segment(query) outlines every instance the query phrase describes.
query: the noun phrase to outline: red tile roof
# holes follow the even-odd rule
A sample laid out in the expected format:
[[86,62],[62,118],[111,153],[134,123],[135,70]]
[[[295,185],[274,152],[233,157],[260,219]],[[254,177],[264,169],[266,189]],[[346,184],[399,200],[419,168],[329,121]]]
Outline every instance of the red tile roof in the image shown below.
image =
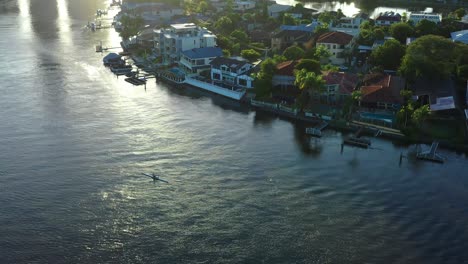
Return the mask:
[[342,45],[346,45],[350,43],[353,38],[353,36],[342,32],[328,32],[321,35],[320,36],[317,41],[317,43],[330,43]]
[[380,74],[371,74],[365,76],[364,81],[364,85],[360,89],[362,93],[361,102],[375,103],[380,102],[400,104],[403,103],[403,98],[400,94],[400,90],[404,89],[405,81],[400,77],[388,75]]
[[298,62],[299,61],[284,61],[286,62],[282,62],[276,65],[277,70],[275,74],[277,75],[294,76],[295,65],[296,66]]
[[323,78],[325,81],[327,85],[339,85],[339,92],[342,94],[351,94],[357,86],[359,79],[357,75],[348,73],[340,72],[327,72],[323,74]]

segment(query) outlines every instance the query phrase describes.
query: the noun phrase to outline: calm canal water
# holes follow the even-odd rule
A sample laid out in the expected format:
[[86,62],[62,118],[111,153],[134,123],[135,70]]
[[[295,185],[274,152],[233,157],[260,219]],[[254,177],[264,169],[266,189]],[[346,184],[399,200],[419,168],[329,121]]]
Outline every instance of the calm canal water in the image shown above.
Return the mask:
[[[98,8],[104,8],[103,2],[60,0],[5,0],[0,3],[0,47],[3,57],[0,79],[0,263],[415,263],[465,263],[468,259],[468,161],[464,155],[442,151],[450,160],[443,165],[407,160],[398,168],[399,153],[410,153],[411,148],[401,147],[380,139],[373,140],[373,149],[366,150],[347,148],[340,154],[341,133],[329,130],[321,140],[309,140],[304,134],[303,126],[245,109],[228,100],[185,89],[177,89],[150,82],[146,88],[134,87],[111,74],[102,64],[102,55],[94,52],[94,45],[101,40],[108,47],[118,45],[118,35],[111,29],[91,32],[83,27]],[[156,172],[171,183],[154,183],[142,176],[141,172]]]

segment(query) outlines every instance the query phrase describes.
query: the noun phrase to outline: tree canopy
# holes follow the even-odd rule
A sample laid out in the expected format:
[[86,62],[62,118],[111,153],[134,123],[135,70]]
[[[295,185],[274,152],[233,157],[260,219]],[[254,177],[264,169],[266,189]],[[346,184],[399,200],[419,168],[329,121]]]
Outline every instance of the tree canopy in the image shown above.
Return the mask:
[[451,74],[454,73],[457,60],[461,57],[460,50],[455,43],[448,39],[439,36],[427,35],[419,38],[410,44],[402,61],[400,72],[407,78],[411,80],[420,77],[445,79],[450,77]]
[[321,71],[321,66],[319,61],[311,59],[303,59],[294,67],[298,70],[300,70],[304,69],[310,72],[315,72],[313,73],[319,74]]
[[371,64],[376,66],[380,66],[384,69],[389,70],[397,70],[401,63],[402,59],[405,54],[405,46],[398,41],[394,39],[390,39],[385,42],[384,45],[380,46],[374,50],[373,50],[371,54],[370,59]]
[[261,55],[260,53],[253,49],[248,49],[246,50],[242,50],[241,52],[241,56],[246,59],[250,61],[251,62],[255,61],[259,59]]
[[283,53],[283,57],[284,56],[289,60],[296,60],[300,59],[304,56],[304,52],[305,53],[303,49],[297,46],[292,46],[287,48],[286,48]]
[[414,31],[412,27],[409,24],[402,22],[398,23],[396,23],[391,25],[390,28],[390,32],[392,37],[393,37],[402,43],[406,43],[406,39],[414,35]]

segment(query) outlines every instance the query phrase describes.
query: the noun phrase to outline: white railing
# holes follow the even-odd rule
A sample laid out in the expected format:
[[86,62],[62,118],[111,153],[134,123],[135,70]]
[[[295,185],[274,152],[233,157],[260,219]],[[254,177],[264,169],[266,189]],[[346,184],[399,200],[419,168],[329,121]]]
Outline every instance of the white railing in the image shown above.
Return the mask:
[[184,82],[188,84],[211,92],[222,95],[235,100],[239,100],[244,96],[245,92],[245,90],[233,90],[225,88],[208,83],[191,78],[187,77]]
[[296,115],[297,115],[298,111],[297,109],[288,107],[285,106],[280,104],[279,106],[279,110],[290,113]]
[[251,100],[251,104],[254,106],[263,107],[271,108],[272,109],[276,109],[274,110],[278,109],[278,104],[263,102],[265,101],[259,101],[252,99]]

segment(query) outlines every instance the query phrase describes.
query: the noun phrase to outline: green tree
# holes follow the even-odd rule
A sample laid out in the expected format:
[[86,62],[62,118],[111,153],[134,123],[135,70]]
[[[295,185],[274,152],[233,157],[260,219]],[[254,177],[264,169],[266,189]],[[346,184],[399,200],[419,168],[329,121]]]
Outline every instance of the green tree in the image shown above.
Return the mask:
[[375,40],[384,40],[385,36],[385,33],[382,28],[378,28],[378,27],[373,30],[373,35]]
[[274,74],[276,70],[276,64],[272,59],[268,58],[262,62],[260,66],[260,70],[257,74],[254,83],[254,90],[256,94],[259,98],[267,98],[271,96],[272,88],[272,79]]
[[437,34],[438,30],[438,26],[435,22],[424,19],[423,19],[416,24],[415,29],[416,33],[418,36],[422,36],[432,34]]
[[308,91],[309,97],[311,97],[314,95],[320,95],[324,90],[325,86],[325,82],[323,79],[321,74],[317,74],[313,72],[310,72],[305,69],[301,70],[295,71],[295,84],[299,89]]
[[231,19],[229,17],[225,16],[222,16],[215,24],[215,29],[219,32],[223,34],[228,34],[234,30],[235,26]]
[[197,12],[199,13],[206,14],[204,13],[208,10],[209,6],[208,3],[204,0],[203,0],[198,3]]
[[229,14],[230,13],[232,13],[234,9],[234,4],[233,0],[226,0],[226,2],[225,6],[224,11]]
[[321,13],[320,14],[318,18],[319,21],[323,23],[330,24],[335,18],[335,17],[332,13],[328,11],[325,11]]
[[313,72],[317,74],[320,74],[321,70],[321,66],[319,62],[320,61],[309,59],[302,59],[295,67],[295,69],[300,70],[304,69],[308,71],[309,72]]
[[235,42],[240,43],[244,45],[247,45],[249,43],[249,39],[248,35],[242,30],[238,29],[234,31],[229,36],[235,40]]
[[457,67],[457,77],[462,81],[467,81],[468,79],[468,64],[464,64],[466,65],[461,65]]
[[296,25],[296,21],[294,17],[291,14],[287,13],[283,15],[282,24],[285,25]]
[[429,117],[431,113],[429,105],[424,105],[414,110],[414,111],[411,116],[412,121],[415,125],[420,126],[422,123],[424,121]]
[[124,39],[127,39],[138,34],[139,30],[144,26],[144,21],[142,17],[140,16],[132,17],[127,15],[123,15],[125,16],[122,16],[120,21],[122,25],[122,29],[120,33],[119,32],[120,36]]
[[391,36],[401,42],[399,43],[405,44],[407,38],[412,36],[414,35],[414,31],[412,27],[409,24],[401,22],[400,23],[396,23],[391,25],[390,28],[390,32]]
[[402,59],[405,54],[405,47],[396,40],[390,39],[385,42],[384,45],[380,46],[372,51],[370,58],[370,62],[375,66],[380,66],[386,70],[397,70],[401,63]]
[[241,56],[246,59],[250,61],[251,62],[253,62],[259,59],[261,55],[261,54],[253,49],[248,49],[246,50],[242,50],[241,52]]
[[419,77],[446,79],[450,77],[451,74],[455,72],[456,63],[460,56],[459,51],[455,43],[448,39],[439,36],[427,35],[419,38],[409,45],[403,58],[401,66],[399,70],[408,80],[413,80]]
[[284,56],[289,60],[297,60],[303,58],[304,54],[304,50],[301,48],[297,46],[290,46],[284,50],[283,55]]
[[331,53],[325,46],[321,45],[320,45],[315,48],[315,57],[319,59],[320,63],[328,63],[330,58],[332,54]]
[[456,10],[455,9],[454,13],[458,19],[461,19],[464,15],[465,17],[466,12],[464,8],[460,8]]
[[373,30],[374,25],[373,24],[371,21],[363,21],[365,22],[361,23],[360,28],[362,30]]

